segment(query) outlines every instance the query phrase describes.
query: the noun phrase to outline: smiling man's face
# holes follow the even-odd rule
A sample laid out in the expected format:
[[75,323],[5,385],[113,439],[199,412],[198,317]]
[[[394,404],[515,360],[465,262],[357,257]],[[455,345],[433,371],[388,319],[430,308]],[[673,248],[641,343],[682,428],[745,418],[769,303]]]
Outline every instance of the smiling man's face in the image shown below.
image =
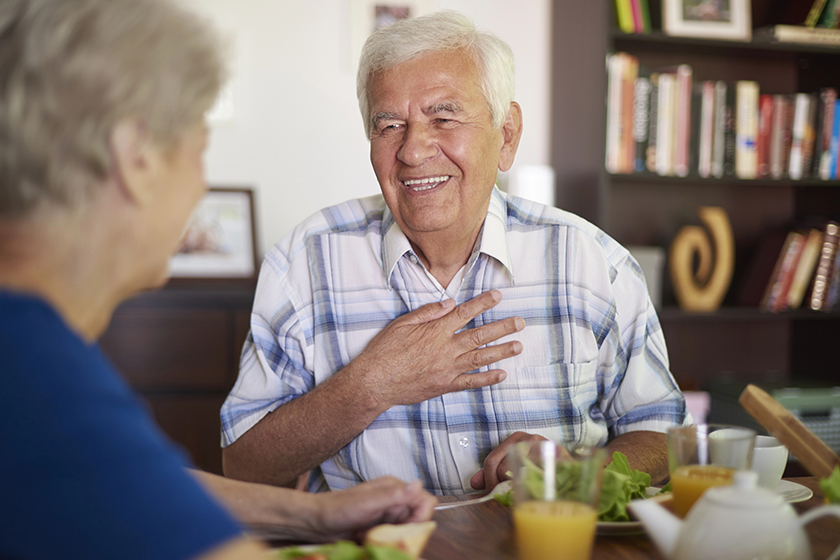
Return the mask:
[[395,219],[410,240],[421,245],[425,236],[445,234],[447,239],[469,241],[474,239],[484,220],[498,169],[506,170],[510,165],[502,155],[505,139],[503,129],[493,129],[489,106],[479,88],[479,72],[471,56],[462,50],[424,55],[374,76],[371,82],[371,113],[373,120],[371,136],[371,161],[385,199]]

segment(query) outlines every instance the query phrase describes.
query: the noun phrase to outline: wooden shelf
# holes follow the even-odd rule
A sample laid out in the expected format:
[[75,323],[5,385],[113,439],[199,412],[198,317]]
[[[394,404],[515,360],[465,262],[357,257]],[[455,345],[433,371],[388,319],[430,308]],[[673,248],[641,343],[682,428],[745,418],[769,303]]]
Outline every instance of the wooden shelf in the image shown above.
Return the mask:
[[840,311],[822,312],[808,309],[788,310],[778,313],[772,313],[749,307],[723,307],[713,312],[705,313],[684,311],[678,307],[667,306],[657,312],[662,322],[692,322],[751,321],[837,321],[840,317]]
[[788,53],[812,53],[836,55],[840,53],[840,47],[831,45],[805,43],[779,42],[760,30],[754,30],[754,37],[752,41],[733,41],[701,38],[669,36],[659,30],[644,34],[626,34],[613,27],[610,31],[610,38],[616,47],[659,47],[663,45],[678,48],[702,49],[708,53],[714,53],[730,51],[758,51]]

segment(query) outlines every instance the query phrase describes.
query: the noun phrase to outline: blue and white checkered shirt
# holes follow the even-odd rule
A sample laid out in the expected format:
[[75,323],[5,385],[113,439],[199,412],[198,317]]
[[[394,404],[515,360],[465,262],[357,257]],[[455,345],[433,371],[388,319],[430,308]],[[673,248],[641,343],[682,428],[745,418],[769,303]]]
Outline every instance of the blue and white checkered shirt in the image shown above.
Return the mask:
[[685,420],[685,402],[669,370],[667,351],[658,318],[648,296],[642,271],[626,249],[587,221],[561,210],[507,195],[494,188],[484,227],[468,263],[445,290],[423,267],[380,195],[354,200],[322,210],[305,221],[267,253],[260,274],[251,321],[251,331],[243,351],[239,378],[221,410],[223,446],[229,445],[271,411],[310,390],[347,365],[392,320],[427,303],[454,297],[460,304],[494,287],[504,293],[501,303],[476,318],[468,328],[517,315],[525,318],[526,329],[500,341],[519,339],[524,347],[522,354],[491,365],[509,373],[504,382],[490,387],[448,394],[413,405],[392,407],[343,449],[320,465],[310,476],[310,490],[340,489],[387,474],[407,481],[419,478],[427,490],[439,494],[459,494],[471,490],[469,480],[489,453],[515,431],[540,434],[552,440],[602,444],[616,435],[636,430],[663,431]]

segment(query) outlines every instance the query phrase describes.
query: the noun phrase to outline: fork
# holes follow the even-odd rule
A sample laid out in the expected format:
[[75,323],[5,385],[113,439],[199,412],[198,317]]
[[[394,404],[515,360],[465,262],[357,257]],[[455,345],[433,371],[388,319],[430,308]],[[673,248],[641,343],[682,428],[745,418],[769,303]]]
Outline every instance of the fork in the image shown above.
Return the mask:
[[498,484],[487,494],[481,497],[469,500],[446,503],[436,506],[434,510],[443,510],[463,506],[476,504],[491,500],[497,495],[505,493],[512,489],[512,481],[508,480]]

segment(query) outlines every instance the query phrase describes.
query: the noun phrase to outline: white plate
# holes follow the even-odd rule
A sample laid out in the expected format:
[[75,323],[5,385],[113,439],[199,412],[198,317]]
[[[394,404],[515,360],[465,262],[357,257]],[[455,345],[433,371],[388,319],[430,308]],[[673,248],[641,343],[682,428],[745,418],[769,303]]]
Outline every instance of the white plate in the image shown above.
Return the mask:
[[808,488],[797,483],[785,480],[780,480],[775,490],[775,492],[783,496],[784,499],[789,503],[795,503],[804,501],[809,499],[813,496],[813,492]]

